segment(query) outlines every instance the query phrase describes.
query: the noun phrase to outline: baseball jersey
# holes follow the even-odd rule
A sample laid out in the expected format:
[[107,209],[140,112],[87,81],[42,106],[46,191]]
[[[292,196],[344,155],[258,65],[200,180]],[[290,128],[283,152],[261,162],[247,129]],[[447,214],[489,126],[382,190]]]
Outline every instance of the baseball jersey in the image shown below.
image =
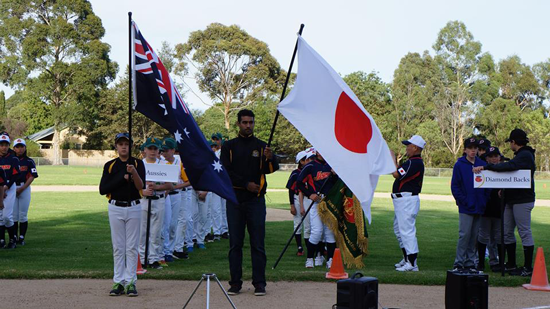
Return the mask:
[[301,171],[301,169],[295,169],[291,174],[287,183],[286,187],[289,191],[289,198],[290,204],[294,204],[294,195],[299,193],[298,187],[296,182],[297,178]]
[[[137,200],[141,198],[141,192],[135,188],[135,185],[128,185],[128,181],[124,177],[127,172],[127,161],[123,162],[120,158],[116,158],[107,162],[104,166],[103,172],[99,188],[100,194],[105,195],[110,199],[123,201],[127,201],[129,197],[129,193],[128,190],[130,190],[130,200]],[[145,169],[143,163],[138,159],[132,158],[129,160],[134,163],[136,169],[138,174],[143,181],[145,181]]]
[[175,164],[179,164],[180,168],[179,176],[178,181],[179,184],[189,181],[182,163],[178,160],[177,156],[172,164],[170,161],[166,160],[166,164],[170,164],[168,165]]
[[420,155],[416,155],[411,157],[404,163],[397,168],[397,170],[399,177],[395,179],[392,190],[392,193],[406,192],[410,192],[414,195],[418,195],[421,191],[423,179],[424,171],[424,164],[422,159]]
[[5,173],[3,169],[0,169],[0,186],[2,186],[6,185],[5,179],[6,177],[5,178]]
[[19,169],[19,161],[10,151],[5,155],[0,157],[0,167],[4,170],[5,174],[5,181],[7,186],[11,188],[17,179],[20,172]]
[[[320,160],[315,159],[304,166],[304,167],[298,176],[296,182],[299,190],[304,193],[305,197],[310,197],[312,194],[317,193],[322,188],[321,194],[325,194],[329,192],[333,185],[335,181],[331,176],[332,174],[331,168],[328,163],[319,161]],[[328,184],[323,185],[326,180]]]
[[17,185],[21,185],[25,183],[31,176],[34,178],[38,178],[38,176],[36,166],[34,160],[26,156],[16,157],[19,161],[19,167],[20,173],[16,180],[15,181]]

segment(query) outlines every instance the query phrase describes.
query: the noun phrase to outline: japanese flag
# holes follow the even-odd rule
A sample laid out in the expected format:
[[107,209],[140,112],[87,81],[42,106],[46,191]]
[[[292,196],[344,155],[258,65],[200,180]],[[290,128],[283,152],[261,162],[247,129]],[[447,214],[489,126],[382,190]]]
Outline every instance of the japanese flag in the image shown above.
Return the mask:
[[284,100],[279,104],[278,109],[304,136],[322,155],[339,176],[358,198],[370,223],[371,215],[370,207],[378,180],[379,175],[392,173],[396,170],[388,146],[374,120],[361,104],[357,97],[334,69],[314,50],[307,43],[303,38],[298,37],[298,74],[294,88]]

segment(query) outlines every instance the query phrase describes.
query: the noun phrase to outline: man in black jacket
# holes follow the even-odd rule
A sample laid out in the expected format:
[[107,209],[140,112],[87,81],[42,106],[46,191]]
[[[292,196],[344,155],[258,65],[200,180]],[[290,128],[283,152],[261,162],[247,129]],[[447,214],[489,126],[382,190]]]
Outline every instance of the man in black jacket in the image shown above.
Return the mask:
[[[507,162],[496,164],[488,164],[487,166],[474,168],[474,172],[477,173],[484,169],[500,172],[522,170],[531,170],[531,188],[527,189],[508,189],[505,191],[504,198],[506,205],[504,215],[505,248],[508,255],[508,261],[505,268],[513,275],[522,276],[532,276],[532,263],[534,248],[534,244],[531,229],[531,212],[534,207],[535,197],[534,173],[536,168],[535,163],[535,150],[526,144],[530,142],[526,133],[520,129],[511,130],[510,137],[505,141],[510,143],[510,148],[515,154],[514,158]],[[524,267],[516,268],[516,241],[514,233],[516,225],[521,239],[524,251]]]
[[266,143],[253,136],[254,122],[254,115],[252,111],[244,109],[239,111],[237,124],[239,128],[239,136],[224,143],[222,147],[221,158],[222,163],[229,173],[239,204],[231,203],[228,199],[226,208],[230,242],[229,259],[231,278],[228,293],[236,296],[242,288],[242,250],[245,234],[245,226],[249,232],[252,262],[254,293],[257,297],[265,295],[266,282],[265,277],[266,257],[264,244],[265,235],[266,206],[264,197],[267,186],[265,174],[270,174],[279,169],[278,163],[271,150]]

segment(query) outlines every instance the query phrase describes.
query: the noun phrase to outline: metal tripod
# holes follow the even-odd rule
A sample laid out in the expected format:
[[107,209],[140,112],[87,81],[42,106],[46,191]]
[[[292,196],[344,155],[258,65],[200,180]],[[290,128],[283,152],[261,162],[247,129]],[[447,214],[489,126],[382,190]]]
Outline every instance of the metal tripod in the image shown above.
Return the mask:
[[236,307],[223,287],[215,274],[211,273],[213,274],[203,274],[201,279],[182,309],[185,309],[193,297],[203,281],[206,279],[207,288],[206,301],[206,309],[209,309],[210,303],[210,280],[211,278],[215,279],[219,286],[230,303],[232,307],[232,308],[237,309]]

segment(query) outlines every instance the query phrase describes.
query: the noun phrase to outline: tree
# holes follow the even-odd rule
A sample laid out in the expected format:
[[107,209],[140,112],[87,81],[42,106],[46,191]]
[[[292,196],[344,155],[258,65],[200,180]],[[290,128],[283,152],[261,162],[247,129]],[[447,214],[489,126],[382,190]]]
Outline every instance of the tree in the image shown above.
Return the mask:
[[[388,143],[396,152],[397,159],[400,160],[404,153],[404,149],[401,145],[401,141],[405,140],[415,134],[420,134],[427,142],[427,148],[424,152],[424,156],[430,154],[436,145],[428,138],[426,134],[422,135],[419,131],[421,125],[426,123],[433,124],[435,104],[434,99],[435,88],[439,86],[440,80],[436,63],[426,50],[422,55],[415,53],[409,53],[402,58],[398,67],[394,73],[394,78],[391,86],[392,94],[391,107],[387,114],[387,121],[388,131],[392,132],[391,140],[386,136]],[[433,125],[429,127],[433,130]]]
[[502,81],[500,92],[502,98],[512,100],[522,111],[526,108],[536,109],[541,106],[541,95],[542,93],[539,82],[529,66],[521,63],[521,59],[517,56],[511,56],[499,62],[498,70]]
[[230,130],[230,121],[229,117],[232,111],[241,109],[255,101],[259,97],[263,96],[276,89],[283,77],[279,64],[270,53],[267,44],[253,37],[236,25],[228,26],[217,23],[212,23],[206,29],[192,32],[186,44],[176,44],[176,57],[182,62],[190,62],[196,69],[196,79],[200,90],[206,93],[217,103],[212,106],[224,115],[225,129]]
[[52,106],[55,132],[53,140],[54,156],[54,164],[61,164],[59,135],[60,125],[83,121],[83,117],[94,118],[99,114],[99,110],[93,108],[101,90],[116,76],[117,66],[109,58],[110,46],[100,40],[105,32],[100,19],[95,15],[89,2],[84,0],[35,1],[29,0],[21,1],[3,1],[0,10],[0,78],[2,82],[18,90],[24,89],[44,103]]
[[6,117],[7,115],[6,100],[4,91],[0,91],[0,119],[2,119]]
[[434,93],[436,105],[435,113],[445,145],[454,157],[458,157],[461,150],[464,138],[473,133],[473,125],[469,126],[474,114],[473,86],[480,77],[479,64],[481,58],[481,43],[474,40],[472,33],[467,30],[463,22],[451,21],[439,32],[438,37],[432,48],[436,51],[435,59],[439,67],[441,79],[441,87]]

